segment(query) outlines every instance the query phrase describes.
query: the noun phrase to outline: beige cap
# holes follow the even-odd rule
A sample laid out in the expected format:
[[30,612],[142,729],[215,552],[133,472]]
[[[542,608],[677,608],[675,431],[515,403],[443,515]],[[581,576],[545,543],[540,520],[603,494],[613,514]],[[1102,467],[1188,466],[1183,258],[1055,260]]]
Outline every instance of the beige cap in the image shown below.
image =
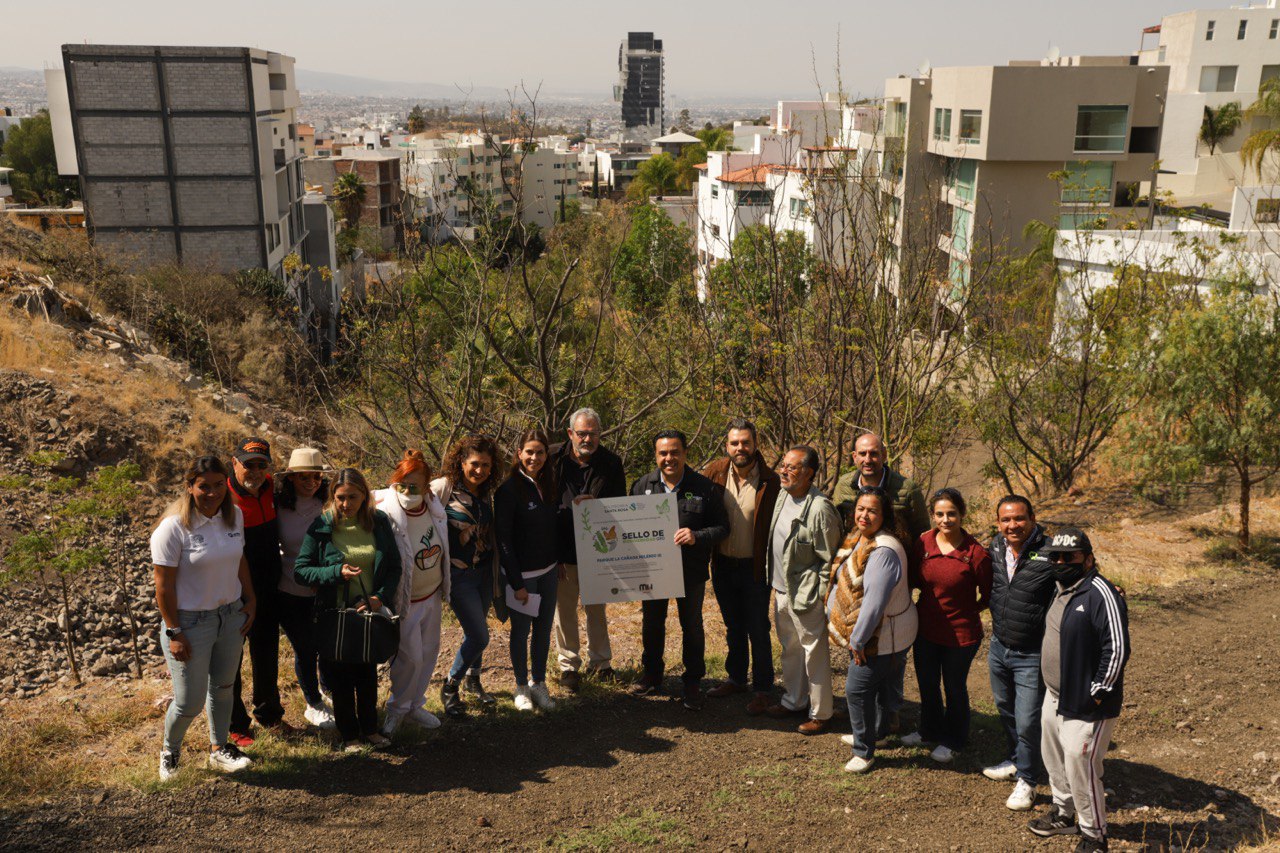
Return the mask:
[[293,450],[290,456],[288,465],[283,473],[308,472],[328,472],[334,470],[324,461],[321,451],[315,448],[301,447]]

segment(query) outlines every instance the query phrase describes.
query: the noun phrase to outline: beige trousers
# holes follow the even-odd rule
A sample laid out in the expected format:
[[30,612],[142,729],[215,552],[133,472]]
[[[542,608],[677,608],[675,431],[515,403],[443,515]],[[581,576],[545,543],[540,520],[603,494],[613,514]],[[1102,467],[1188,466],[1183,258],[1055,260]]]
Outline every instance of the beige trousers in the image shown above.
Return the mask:
[[820,602],[805,612],[793,611],[788,604],[786,594],[775,592],[775,620],[781,647],[780,659],[784,692],[780,705],[789,710],[802,710],[807,704],[811,720],[827,720],[833,715],[833,695],[826,613]]
[[[576,672],[582,668],[581,645],[578,620],[579,592],[578,568],[576,564],[565,564],[566,577],[558,583],[555,628],[560,668],[562,672]],[[588,670],[597,671],[611,667],[612,658],[605,604],[585,605],[588,654]]]
[[1062,813],[1075,816],[1082,833],[1097,838],[1106,835],[1106,809],[1103,783],[1103,761],[1117,718],[1095,721],[1071,720],[1058,716],[1058,697],[1046,689],[1041,718],[1041,745],[1042,759],[1049,777],[1054,803]]

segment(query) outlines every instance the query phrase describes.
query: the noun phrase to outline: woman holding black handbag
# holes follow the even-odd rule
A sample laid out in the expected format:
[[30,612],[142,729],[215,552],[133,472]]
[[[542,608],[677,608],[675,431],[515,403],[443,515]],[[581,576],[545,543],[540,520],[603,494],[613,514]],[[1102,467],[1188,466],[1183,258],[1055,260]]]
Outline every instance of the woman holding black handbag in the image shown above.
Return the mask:
[[[363,612],[393,608],[402,569],[398,544],[386,514],[373,508],[366,479],[356,469],[344,468],[334,478],[327,506],[308,531],[294,566],[295,575],[304,583],[317,585],[316,611],[337,611],[348,607]],[[376,749],[385,747],[391,742],[377,731],[377,663],[336,660],[331,648],[321,645],[320,673],[332,693],[335,722],[345,751],[358,751],[362,742]]]

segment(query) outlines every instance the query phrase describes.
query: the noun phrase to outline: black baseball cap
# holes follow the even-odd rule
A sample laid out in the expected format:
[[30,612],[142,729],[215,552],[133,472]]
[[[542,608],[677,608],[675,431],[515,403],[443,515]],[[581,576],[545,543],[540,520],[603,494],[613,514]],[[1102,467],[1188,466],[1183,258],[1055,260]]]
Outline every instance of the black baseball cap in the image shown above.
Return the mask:
[[1042,553],[1069,553],[1082,552],[1086,554],[1093,553],[1092,545],[1087,535],[1080,528],[1070,527],[1064,527],[1047,539],[1046,543],[1038,550]]
[[252,460],[259,460],[270,462],[270,445],[266,440],[259,437],[250,437],[245,439],[239,444],[234,452],[235,459],[242,463]]

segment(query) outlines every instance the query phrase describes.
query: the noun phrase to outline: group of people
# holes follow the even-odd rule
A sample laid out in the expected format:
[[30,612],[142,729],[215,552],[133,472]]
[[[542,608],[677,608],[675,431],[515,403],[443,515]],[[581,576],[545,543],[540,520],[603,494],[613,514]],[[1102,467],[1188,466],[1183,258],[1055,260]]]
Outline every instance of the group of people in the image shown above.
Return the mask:
[[[1088,535],[1072,528],[1047,536],[1026,497],[1008,494],[997,503],[997,534],[987,549],[964,528],[967,506],[959,491],[945,487],[926,500],[916,483],[888,466],[885,443],[871,432],[856,439],[854,471],[840,477],[830,499],[816,485],[823,463],[813,447],[793,446],[772,471],[761,454],[752,422],[734,418],[726,429],[724,455],[699,472],[687,465],[687,437],[673,429],[654,437],[654,470],[635,481],[628,494],[674,494],[685,594],[676,600],[683,662],[682,687],[675,696],[689,710],[742,693],[747,714],[798,718],[801,735],[826,732],[834,711],[830,644],[848,649],[849,772],[872,770],[877,746],[895,734],[905,746],[930,746],[932,760],[948,764],[966,745],[971,724],[967,677],[983,637],[982,610],[991,608],[990,684],[1007,742],[1007,757],[982,773],[1014,784],[1008,808],[1031,809],[1038,780],[1047,771],[1054,806],[1028,826],[1039,835],[1079,833],[1082,851],[1107,848],[1101,762],[1121,706],[1128,639],[1124,597],[1098,573]],[[185,489],[152,534],[152,555],[174,697],[166,715],[160,777],[176,773],[183,734],[204,703],[209,720],[210,766],[229,773],[246,767],[254,731],[239,688],[244,636],[252,664],[252,715],[258,725],[284,735],[296,731],[282,718],[277,665],[281,629],[294,649],[295,671],[310,725],[337,730],[344,751],[384,748],[405,720],[429,729],[442,724],[424,705],[440,648],[442,607],[449,602],[464,636],[440,690],[445,716],[465,717],[468,702],[495,703],[479,679],[491,611],[509,624],[515,707],[523,712],[555,707],[546,680],[554,632],[561,688],[576,693],[583,678],[615,681],[605,605],[586,605],[586,650],[580,642],[578,568],[569,510],[581,501],[628,495],[622,460],[602,445],[602,418],[590,408],[572,414],[564,441],[555,444],[537,427],[522,434],[506,467],[492,438],[469,433],[449,448],[437,478],[421,452],[407,449],[385,489],[374,491],[356,469],[331,470],[316,449],[298,448],[279,477],[271,477],[268,442],[252,437],[237,446],[229,471],[216,456],[200,456],[185,473]],[[390,695],[379,727],[377,665],[336,662],[317,648],[313,613],[343,606],[398,614],[400,647],[390,664]],[[642,697],[664,694],[667,599],[642,600],[641,673],[631,692]],[[708,578],[725,625],[727,680],[705,691],[704,597]],[[921,699],[918,729],[900,732],[906,660],[911,651]],[[775,628],[781,648],[781,696],[776,696],[772,638]]]

